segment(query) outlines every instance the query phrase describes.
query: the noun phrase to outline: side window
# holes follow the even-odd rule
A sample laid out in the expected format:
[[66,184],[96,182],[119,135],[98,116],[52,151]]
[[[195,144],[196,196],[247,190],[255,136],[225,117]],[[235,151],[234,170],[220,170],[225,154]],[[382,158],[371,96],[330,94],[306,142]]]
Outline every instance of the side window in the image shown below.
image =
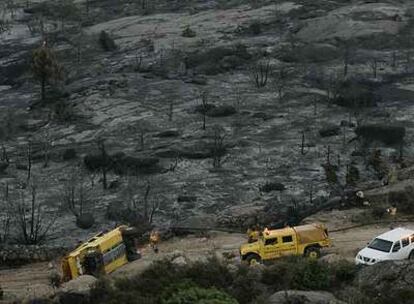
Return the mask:
[[395,242],[393,247],[392,252],[398,252],[400,250],[401,246],[400,241],[396,241],[398,242]]
[[411,235],[410,238],[411,243],[414,243],[414,235]]
[[277,238],[269,238],[271,239],[266,239],[265,243],[266,247],[268,245],[273,245],[277,244]]
[[409,238],[408,237],[401,240],[402,246],[403,247],[405,247],[409,245]]
[[290,236],[283,236],[282,238],[282,242],[285,243],[293,242],[293,238],[290,234]]

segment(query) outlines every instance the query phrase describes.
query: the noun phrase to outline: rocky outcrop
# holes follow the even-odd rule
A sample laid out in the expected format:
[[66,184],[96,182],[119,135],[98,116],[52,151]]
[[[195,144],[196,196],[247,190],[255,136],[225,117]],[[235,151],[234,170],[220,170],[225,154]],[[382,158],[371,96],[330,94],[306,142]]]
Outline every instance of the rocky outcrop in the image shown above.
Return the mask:
[[57,295],[58,299],[59,299],[59,303],[63,304],[78,303],[88,303],[90,291],[93,286],[97,280],[95,277],[88,275],[83,275],[62,285]]
[[376,298],[380,298],[385,303],[414,303],[414,263],[407,261],[385,261],[362,269],[359,273],[355,281],[356,285],[361,287],[367,294],[371,296],[374,303]]

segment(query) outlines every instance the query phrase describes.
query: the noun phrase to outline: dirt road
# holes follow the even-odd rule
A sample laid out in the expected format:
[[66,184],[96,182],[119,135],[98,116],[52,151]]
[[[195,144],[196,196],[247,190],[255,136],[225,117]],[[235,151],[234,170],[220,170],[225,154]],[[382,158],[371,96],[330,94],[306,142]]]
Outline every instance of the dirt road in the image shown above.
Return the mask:
[[[126,265],[115,272],[110,276],[131,276],[140,273],[155,260],[164,258],[174,252],[183,252],[190,260],[203,259],[211,253],[233,252],[237,254],[238,250],[240,244],[246,241],[245,235],[239,234],[232,234],[212,231],[209,238],[192,236],[192,235],[182,238],[174,238],[160,244],[158,254],[153,253],[149,247],[141,248],[142,258]],[[54,270],[50,268],[50,263],[40,263],[23,266],[19,268],[0,270],[0,283],[8,300],[17,297],[38,296],[54,292],[49,285],[48,278],[50,272]],[[378,224],[341,231],[331,233],[330,235],[333,240],[333,246],[324,252],[329,253],[336,253],[347,259],[352,261],[357,251],[363,247],[374,237],[391,229],[389,224]],[[318,216],[319,221],[325,222],[330,230],[335,230],[342,227],[348,227],[352,225],[349,221],[349,211],[347,214],[336,211],[330,213],[325,213]],[[397,224],[414,230],[414,222]],[[308,221],[317,220],[313,216]]]

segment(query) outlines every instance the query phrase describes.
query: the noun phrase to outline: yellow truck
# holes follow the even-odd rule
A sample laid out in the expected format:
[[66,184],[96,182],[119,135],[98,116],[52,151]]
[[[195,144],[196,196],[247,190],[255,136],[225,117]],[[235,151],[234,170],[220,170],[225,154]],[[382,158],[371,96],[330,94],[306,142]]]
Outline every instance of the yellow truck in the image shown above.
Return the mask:
[[108,232],[102,232],[96,235],[82,244],[63,258],[61,263],[63,276],[63,281],[68,281],[76,278],[83,274],[87,274],[97,276],[103,274],[107,274],[112,272],[123,265],[137,258],[138,257],[133,238],[134,230],[126,226],[121,226]]
[[257,241],[241,245],[240,250],[240,255],[242,260],[247,262],[250,264],[273,260],[284,256],[299,255],[315,258],[319,258],[321,248],[328,247],[332,244],[329,238],[327,228],[322,224],[312,224],[293,227],[288,227],[280,229],[270,230],[265,229],[261,234]]

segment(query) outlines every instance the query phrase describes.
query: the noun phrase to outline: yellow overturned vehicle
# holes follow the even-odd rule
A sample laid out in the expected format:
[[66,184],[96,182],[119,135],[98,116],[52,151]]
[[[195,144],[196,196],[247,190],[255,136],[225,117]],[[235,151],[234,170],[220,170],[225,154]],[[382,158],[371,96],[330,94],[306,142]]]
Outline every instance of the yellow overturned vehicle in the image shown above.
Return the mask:
[[110,273],[122,266],[130,261],[136,260],[139,256],[135,247],[134,237],[136,233],[133,228],[125,226],[121,226],[108,232],[102,232],[96,235],[82,244],[63,258],[61,264],[63,276],[63,281],[68,281],[76,278],[84,274],[97,276]]
[[321,249],[331,245],[331,241],[329,237],[327,228],[323,224],[316,223],[312,224],[304,225],[293,227],[286,227],[286,228],[270,230],[266,229],[262,232],[257,240],[253,242],[241,245],[240,250],[241,259],[251,264],[269,261],[280,258],[284,256],[289,256],[293,255],[300,256],[305,256],[314,258],[318,258],[321,253]]

